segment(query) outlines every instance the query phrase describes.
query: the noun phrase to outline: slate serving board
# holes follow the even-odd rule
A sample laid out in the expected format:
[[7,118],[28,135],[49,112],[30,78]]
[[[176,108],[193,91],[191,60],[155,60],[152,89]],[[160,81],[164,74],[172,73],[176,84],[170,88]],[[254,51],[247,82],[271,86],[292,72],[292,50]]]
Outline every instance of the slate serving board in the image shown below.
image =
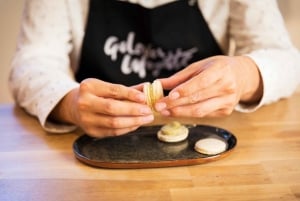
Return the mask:
[[[236,145],[237,141],[236,137],[228,131],[217,127],[202,125],[198,125],[189,129],[189,137],[184,141],[176,143],[167,143],[159,141],[156,136],[157,131],[162,127],[160,126],[142,127],[134,131],[122,136],[108,138],[98,139],[83,135],[76,139],[73,145],[73,150],[77,159],[86,164],[97,167],[106,168],[150,168],[165,167],[193,165],[210,162],[220,159],[228,155],[233,150]],[[227,149],[222,153],[215,155],[209,155],[201,154],[195,151],[194,148],[195,143],[200,139],[209,137],[219,138],[227,143]]]

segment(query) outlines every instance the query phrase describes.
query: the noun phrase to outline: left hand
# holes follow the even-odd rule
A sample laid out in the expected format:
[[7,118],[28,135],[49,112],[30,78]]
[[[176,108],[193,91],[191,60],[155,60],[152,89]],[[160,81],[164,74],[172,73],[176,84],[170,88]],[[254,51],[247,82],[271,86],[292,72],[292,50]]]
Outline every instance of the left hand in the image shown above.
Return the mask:
[[240,102],[252,104],[259,101],[262,96],[262,83],[259,71],[255,63],[249,57],[243,56],[237,56],[233,57],[227,56],[215,56],[193,63],[181,71],[168,78],[160,79],[164,89],[172,89],[168,96],[158,101],[155,106],[157,111],[166,116],[197,117],[217,117],[231,114],[235,106]]

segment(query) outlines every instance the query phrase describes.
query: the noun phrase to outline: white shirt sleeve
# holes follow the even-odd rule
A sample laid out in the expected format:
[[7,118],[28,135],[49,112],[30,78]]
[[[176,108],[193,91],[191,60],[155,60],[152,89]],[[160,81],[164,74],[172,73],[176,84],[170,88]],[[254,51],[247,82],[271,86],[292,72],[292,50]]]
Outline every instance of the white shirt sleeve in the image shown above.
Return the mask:
[[292,44],[283,19],[275,1],[273,0],[256,1],[240,0],[232,0],[230,6],[229,27],[230,35],[236,43],[236,55],[247,55],[255,61],[260,71],[263,82],[263,96],[259,104],[251,106],[241,105],[237,105],[236,110],[246,112],[253,111],[264,105],[277,101],[282,98],[289,97],[296,89],[300,81],[300,57],[299,52]]
[[12,93],[17,103],[32,115],[37,116],[41,124],[47,131],[54,132],[65,132],[73,130],[74,126],[54,124],[46,120],[50,113],[57,104],[65,95],[69,91],[78,86],[73,77],[70,66],[69,54],[72,48],[71,42],[70,29],[67,6],[64,0],[27,0],[25,4],[21,26],[21,30],[18,42],[18,46],[12,64],[12,69],[9,82]]

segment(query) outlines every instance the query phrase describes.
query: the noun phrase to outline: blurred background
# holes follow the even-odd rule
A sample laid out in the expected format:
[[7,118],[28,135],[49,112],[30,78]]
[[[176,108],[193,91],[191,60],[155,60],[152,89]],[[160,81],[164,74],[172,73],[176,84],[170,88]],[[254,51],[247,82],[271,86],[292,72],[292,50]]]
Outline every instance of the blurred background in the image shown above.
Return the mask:
[[[0,58],[0,104],[5,104],[12,103],[13,100],[9,92],[8,87],[7,81],[10,68],[10,63],[15,49],[16,43],[22,11],[22,5],[24,0],[0,0]],[[300,15],[299,9],[300,7],[300,0],[277,0],[285,20],[287,28],[294,43],[300,50],[300,21],[299,23]]]

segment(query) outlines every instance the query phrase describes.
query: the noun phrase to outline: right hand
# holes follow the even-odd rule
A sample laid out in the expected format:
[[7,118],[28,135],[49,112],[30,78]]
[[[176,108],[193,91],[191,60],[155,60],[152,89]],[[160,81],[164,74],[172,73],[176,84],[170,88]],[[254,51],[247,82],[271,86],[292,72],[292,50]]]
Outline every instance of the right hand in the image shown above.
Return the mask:
[[62,122],[72,123],[81,127],[88,135],[99,138],[124,134],[134,130],[143,125],[152,122],[154,118],[153,114],[149,106],[146,105],[146,98],[143,92],[137,89],[139,88],[128,87],[118,84],[114,84],[91,78],[82,81],[79,87],[68,93],[52,112],[51,117]]

